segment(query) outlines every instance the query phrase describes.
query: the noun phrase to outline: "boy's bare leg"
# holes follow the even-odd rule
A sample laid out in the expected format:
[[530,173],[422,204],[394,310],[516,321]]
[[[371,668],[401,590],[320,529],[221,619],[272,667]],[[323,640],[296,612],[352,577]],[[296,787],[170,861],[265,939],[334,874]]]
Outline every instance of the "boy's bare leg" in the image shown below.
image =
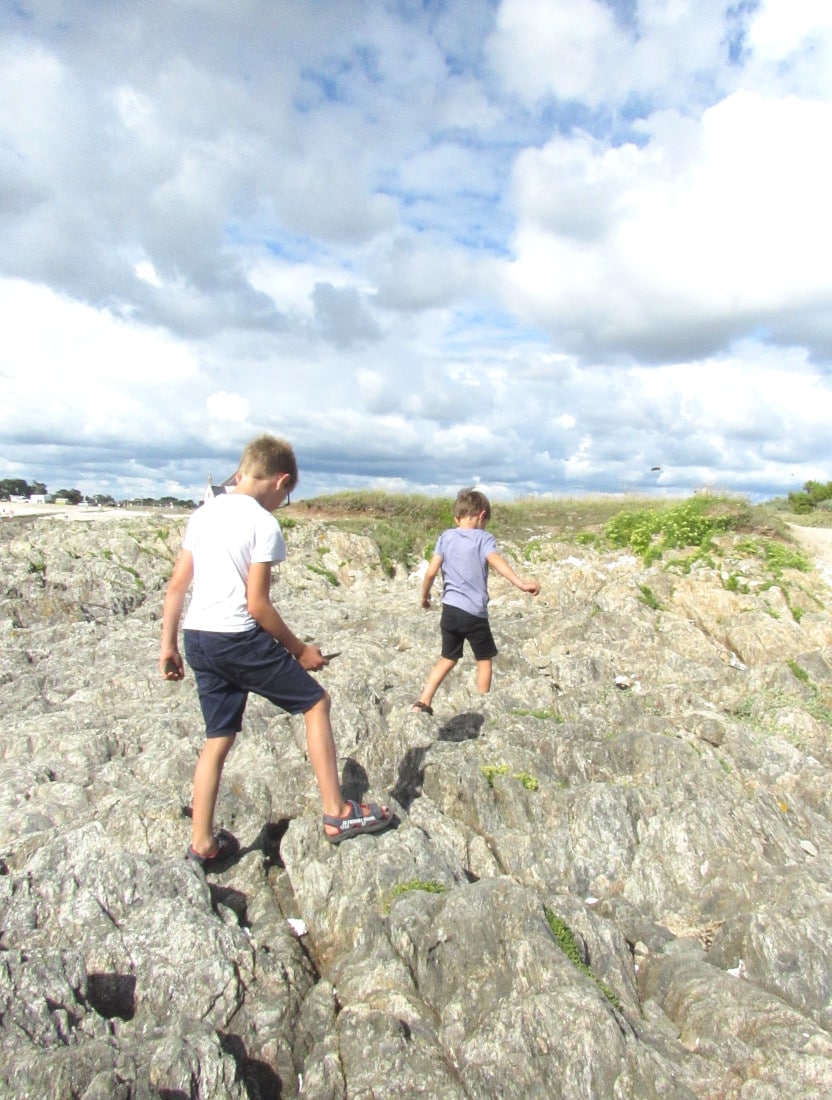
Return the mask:
[[418,700],[426,706],[430,706],[435,693],[438,688],[446,677],[456,665],[457,661],[447,658],[441,657],[429,674],[424,688]]
[[324,813],[336,816],[343,816],[345,809],[337,768],[337,758],[330,718],[331,702],[329,695],[325,695],[309,710],[304,713],[308,755],[319,790]]
[[478,692],[482,694],[488,693],[490,689],[492,678],[492,659],[478,660],[476,666],[476,682]]
[[[304,714],[308,755],[319,790],[324,814],[339,817],[347,817],[353,813],[352,807],[343,799],[337,767],[337,755],[330,721],[331,699],[325,694],[318,702]],[[334,827],[324,826],[333,833],[338,832]]]
[[210,855],[215,848],[214,831],[214,814],[221,776],[225,760],[235,740],[235,734],[224,736],[207,738],[200,753],[194,773],[192,810],[192,849],[199,855],[204,857]]

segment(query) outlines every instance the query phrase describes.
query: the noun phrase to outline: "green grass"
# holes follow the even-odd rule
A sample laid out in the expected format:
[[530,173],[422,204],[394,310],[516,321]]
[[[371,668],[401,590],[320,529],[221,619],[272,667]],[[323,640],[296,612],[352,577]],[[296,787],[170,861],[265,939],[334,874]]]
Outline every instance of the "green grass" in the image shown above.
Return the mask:
[[446,892],[446,886],[435,880],[425,880],[413,879],[406,882],[398,884],[392,889],[392,897],[398,897],[409,892],[418,891],[437,894]]
[[732,530],[741,530],[750,524],[752,517],[751,507],[745,500],[701,494],[680,502],[658,508],[622,511],[607,522],[604,531],[607,542],[614,548],[626,548],[641,557],[646,564],[661,558],[667,550],[697,547],[702,555],[713,549],[713,540],[718,536]]
[[554,938],[560,948],[569,960],[579,971],[592,980],[603,994],[615,1008],[621,1010],[621,1002],[614,992],[594,975],[589,967],[583,962],[575,936],[567,924],[548,907],[543,908],[551,931]]
[[[714,551],[713,539],[727,532],[743,533],[782,547],[785,559],[789,538],[784,517],[765,505],[752,506],[743,498],[702,494],[671,502],[636,496],[599,495],[574,498],[527,498],[508,503],[493,503],[489,529],[499,541],[515,543],[519,557],[532,562],[543,549],[542,537],[604,549],[610,547],[627,548],[649,562],[662,557],[666,550],[695,548],[684,560],[678,555],[672,565],[688,569]],[[415,494],[390,494],[378,491],[348,491],[304,500],[292,505],[293,520],[281,516],[282,526],[321,516],[334,527],[370,538],[377,546],[384,571],[391,577],[402,567],[409,570],[431,555],[439,532],[453,525],[453,499]],[[776,563],[776,552],[769,551],[773,568]]]
[[509,768],[507,764],[501,764],[497,765],[483,765],[480,770],[490,787],[493,787],[495,778],[499,776],[508,774]]
[[511,708],[509,712],[512,716],[523,717],[532,717],[539,720],[549,720],[562,721],[559,717],[553,710],[546,708]]
[[422,892],[432,894],[441,894],[446,892],[446,887],[441,883],[435,880],[410,879],[393,887],[386,903],[383,907],[385,912],[389,912],[392,903],[398,898],[406,894],[414,892]]
[[649,586],[643,583],[639,583],[638,586],[640,592],[639,601],[654,610],[661,610],[664,606]]
[[796,679],[805,685],[810,685],[810,678],[808,673],[794,660],[789,660],[786,662]]
[[307,563],[306,567],[309,571],[326,579],[330,585],[337,587],[341,584],[338,578],[332,571],[327,569],[324,567],[309,563]]
[[526,790],[535,791],[539,790],[539,780],[531,774],[524,772],[517,772],[511,773],[508,765],[504,763],[496,765],[484,765],[480,769],[490,787],[494,787],[494,781],[497,776],[502,776],[511,774],[512,778],[520,782]]

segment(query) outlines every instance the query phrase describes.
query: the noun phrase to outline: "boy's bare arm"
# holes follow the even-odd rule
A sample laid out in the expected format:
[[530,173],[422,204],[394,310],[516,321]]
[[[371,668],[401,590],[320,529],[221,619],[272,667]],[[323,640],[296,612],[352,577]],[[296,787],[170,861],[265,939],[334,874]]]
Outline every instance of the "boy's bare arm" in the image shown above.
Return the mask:
[[299,640],[284,621],[272,603],[270,595],[271,575],[271,563],[252,563],[249,568],[246,589],[248,611],[261,627],[284,646],[299,663],[308,671],[314,671],[325,667],[328,663],[317,646],[308,645]]
[[490,566],[497,572],[504,577],[521,590],[535,596],[539,593],[540,589],[539,583],[535,580],[527,580],[518,576],[511,568],[507,561],[496,551],[487,556],[487,560]]
[[184,676],[184,663],[178,647],[178,630],[185,599],[193,577],[193,558],[191,552],[183,549],[178,556],[167,589],[163,607],[161,648],[159,666],[164,678],[170,680],[181,680]]
[[421,595],[421,603],[424,608],[429,608],[431,604],[430,590],[439,571],[443,560],[442,555],[434,554],[429,563],[423,581]]

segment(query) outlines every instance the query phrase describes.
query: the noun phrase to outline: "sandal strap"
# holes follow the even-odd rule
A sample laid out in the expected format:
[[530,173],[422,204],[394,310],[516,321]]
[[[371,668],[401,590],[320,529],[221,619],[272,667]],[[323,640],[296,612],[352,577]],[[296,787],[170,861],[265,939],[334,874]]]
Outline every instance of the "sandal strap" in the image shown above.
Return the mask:
[[343,831],[362,823],[372,824],[376,822],[384,820],[384,816],[379,805],[375,803],[365,803],[369,813],[364,815],[361,811],[362,806],[356,801],[347,798],[347,803],[352,807],[352,814],[342,817],[324,814],[323,819],[324,824],[335,827]]

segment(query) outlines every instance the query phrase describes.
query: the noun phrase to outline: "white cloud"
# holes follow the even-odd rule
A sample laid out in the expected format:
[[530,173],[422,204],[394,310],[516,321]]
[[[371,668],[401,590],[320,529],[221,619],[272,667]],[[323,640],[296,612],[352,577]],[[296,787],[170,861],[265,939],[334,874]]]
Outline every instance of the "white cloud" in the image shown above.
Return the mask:
[[[805,341],[812,341],[812,303],[830,306],[826,257],[832,247],[832,223],[826,214],[832,183],[832,163],[815,136],[832,127],[832,104],[789,98],[774,100],[752,93],[736,93],[704,113],[699,124],[667,113],[642,124],[648,142],[611,148],[592,138],[556,138],[541,150],[527,150],[515,165],[518,224],[511,275],[513,306],[585,355],[598,357],[604,349],[671,358],[695,346],[706,352],[764,326],[775,333],[788,323],[790,334],[801,328],[794,315],[805,309]],[[826,355],[828,344],[815,350]]]
[[206,399],[205,403],[207,414],[212,420],[225,421],[241,424],[249,422],[250,406],[246,399],[237,394],[221,391],[209,395]]
[[827,99],[832,95],[832,8],[823,0],[762,0],[750,16],[747,36],[744,43],[747,50],[746,76],[771,93],[783,95],[793,93],[809,98],[817,97]]
[[600,0],[571,0],[567,3],[542,3],[538,0],[502,0],[489,46],[489,56],[504,85],[530,106],[549,97],[577,101],[595,109],[607,105],[618,107],[633,96],[659,97],[663,103],[675,103],[687,96],[698,97],[703,71],[721,83],[727,62],[726,19],[732,5],[721,0],[644,0],[634,5],[632,19],[624,21],[622,8],[617,19],[613,6]]
[[828,4],[803,0],[634,0],[629,4],[584,0],[452,0],[442,5],[273,4],[267,0],[124,6],[21,0],[0,18],[0,463],[40,480],[127,495],[178,486],[198,497],[208,472],[229,473],[248,434],[273,429],[298,446],[304,493],[356,484],[451,490],[478,480],[500,494],[625,487],[678,492],[709,480],[763,494],[831,464],[826,366],[832,359],[832,302],[825,270],[832,240],[827,197],[832,183],[824,141],[831,119],[832,30]]

